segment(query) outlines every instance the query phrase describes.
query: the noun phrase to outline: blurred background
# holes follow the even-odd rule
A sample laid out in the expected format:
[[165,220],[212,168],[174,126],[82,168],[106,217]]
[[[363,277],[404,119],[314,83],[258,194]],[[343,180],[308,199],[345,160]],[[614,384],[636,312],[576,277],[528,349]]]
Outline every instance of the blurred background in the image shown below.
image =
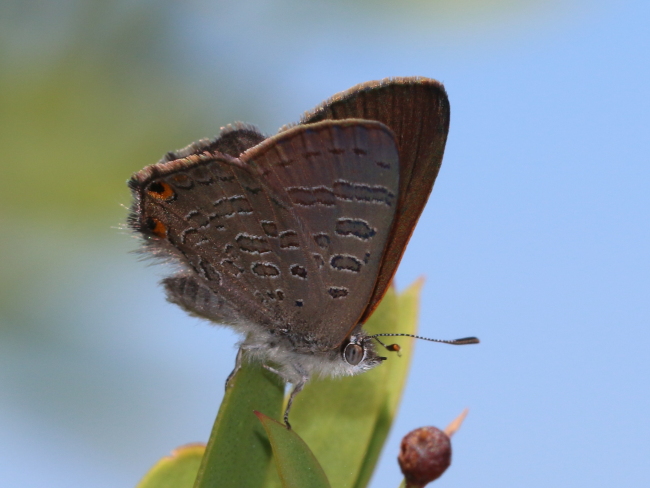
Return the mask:
[[157,282],[166,270],[138,260],[136,240],[122,229],[130,199],[125,180],[169,151],[218,133],[220,126],[238,120],[255,123],[269,135],[333,94],[361,82],[391,76],[423,75],[444,82],[451,100],[452,122],[444,163],[431,198],[409,246],[396,279],[401,288],[425,274],[420,331],[438,339],[479,335],[481,346],[454,348],[420,342],[402,406],[371,487],[396,487],[401,479],[396,460],[400,438],[418,425],[444,426],[468,406],[471,412],[455,439],[453,466],[435,485],[442,487],[648,486],[650,293],[650,163],[650,3],[642,0],[488,1],[469,0],[331,1],[272,0],[240,1],[59,0],[44,2],[0,0],[0,357],[0,478],[3,486],[131,488],[157,459],[184,443],[207,440],[234,358],[234,334],[191,318],[165,301]]

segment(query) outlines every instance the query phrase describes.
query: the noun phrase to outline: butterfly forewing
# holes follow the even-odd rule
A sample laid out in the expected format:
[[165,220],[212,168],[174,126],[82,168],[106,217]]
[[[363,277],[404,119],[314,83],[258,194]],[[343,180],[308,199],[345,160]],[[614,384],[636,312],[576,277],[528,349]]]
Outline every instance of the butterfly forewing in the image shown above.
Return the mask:
[[351,120],[338,122],[331,121],[305,126],[298,126],[268,140],[243,154],[240,159],[257,168],[270,196],[270,207],[278,216],[279,222],[288,210],[296,222],[290,228],[283,223],[278,229],[285,290],[284,312],[292,332],[309,344],[318,344],[323,350],[338,347],[361,316],[372,293],[396,209],[399,178],[398,154],[393,134],[386,126],[375,122]]
[[411,78],[395,78],[365,83],[338,94],[303,116],[301,123],[311,123],[328,119],[362,118],[382,122],[395,133],[399,145],[400,175],[399,205],[375,289],[362,318],[362,322],[367,319],[383,296],[396,270],[407,243],[430,194],[441,164],[449,126],[449,102],[443,86],[434,80],[415,77]]

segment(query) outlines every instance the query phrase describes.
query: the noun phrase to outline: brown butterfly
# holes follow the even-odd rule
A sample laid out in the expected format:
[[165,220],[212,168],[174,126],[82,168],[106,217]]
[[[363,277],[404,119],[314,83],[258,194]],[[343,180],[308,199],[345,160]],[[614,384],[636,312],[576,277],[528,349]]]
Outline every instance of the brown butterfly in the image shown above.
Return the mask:
[[[395,78],[361,84],[338,94],[303,116],[298,125],[285,127],[276,135],[266,139],[255,127],[239,123],[226,127],[216,139],[199,141],[179,151],[168,153],[161,161],[133,175],[129,183],[134,199],[129,220],[130,227],[142,234],[147,248],[155,255],[174,258],[182,270],[162,281],[169,299],[194,315],[233,327],[244,335],[233,374],[240,366],[243,356],[259,361],[294,386],[284,417],[287,424],[292,400],[312,375],[353,375],[370,369],[384,360],[374,349],[373,339],[362,328],[386,292],[429,195],[441,165],[449,124],[449,102],[442,84],[427,78]],[[475,343],[476,338],[470,338],[447,342],[454,344]]]

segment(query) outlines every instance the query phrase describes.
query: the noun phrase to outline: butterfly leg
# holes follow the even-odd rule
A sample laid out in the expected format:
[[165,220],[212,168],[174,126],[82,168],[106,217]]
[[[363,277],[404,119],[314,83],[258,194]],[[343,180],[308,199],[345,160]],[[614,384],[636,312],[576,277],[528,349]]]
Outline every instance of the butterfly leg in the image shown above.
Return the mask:
[[228,376],[226,380],[225,385],[226,391],[232,379],[241,368],[244,360],[244,355],[245,351],[251,350],[256,348],[253,346],[241,345],[237,353],[236,358],[235,366],[231,373]]
[[280,371],[266,364],[263,364],[263,368],[280,377],[285,383],[290,381],[288,377]]
[[[289,413],[293,402],[298,393],[300,393],[309,379],[309,375],[296,365],[293,365],[297,375],[291,377],[284,373],[268,365],[263,365],[264,368],[273,373],[278,375],[286,382],[292,383],[294,385],[289,398],[284,414],[284,422],[288,429],[292,429],[288,419]],[[300,378],[297,381],[296,378]]]
[[297,394],[300,393],[308,380],[308,376],[302,376],[301,380],[295,384],[289,398],[284,414],[284,422],[288,429],[291,429],[291,426],[288,420],[290,410],[294,399]]
[[236,358],[235,366],[231,373],[228,376],[225,383],[225,389],[227,390],[229,386],[230,382],[237,372],[241,369],[243,357],[243,347],[240,347],[237,353]]

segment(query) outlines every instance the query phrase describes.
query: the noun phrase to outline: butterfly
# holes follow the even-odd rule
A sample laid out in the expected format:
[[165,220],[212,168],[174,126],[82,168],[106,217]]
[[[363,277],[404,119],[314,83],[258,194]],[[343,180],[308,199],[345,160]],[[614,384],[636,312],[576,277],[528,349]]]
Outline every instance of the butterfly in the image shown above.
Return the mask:
[[[134,174],[128,183],[134,197],[128,226],[143,237],[145,249],[159,257],[170,258],[181,266],[179,272],[161,281],[169,300],[194,315],[231,327],[246,336],[240,346],[234,375],[245,358],[259,361],[294,386],[284,416],[286,425],[293,400],[312,375],[334,376],[353,375],[371,369],[386,359],[376,352],[373,339],[383,345],[376,335],[370,336],[361,327],[376,308],[390,284],[408,242],[431,191],[441,164],[449,127],[450,106],[444,87],[433,79],[414,77],[386,79],[364,83],[336,95],[303,116],[298,124],[282,127],[278,134],[267,138],[251,125],[237,123],[223,128],[218,138],[197,141]],[[473,338],[440,342],[472,343]]]

